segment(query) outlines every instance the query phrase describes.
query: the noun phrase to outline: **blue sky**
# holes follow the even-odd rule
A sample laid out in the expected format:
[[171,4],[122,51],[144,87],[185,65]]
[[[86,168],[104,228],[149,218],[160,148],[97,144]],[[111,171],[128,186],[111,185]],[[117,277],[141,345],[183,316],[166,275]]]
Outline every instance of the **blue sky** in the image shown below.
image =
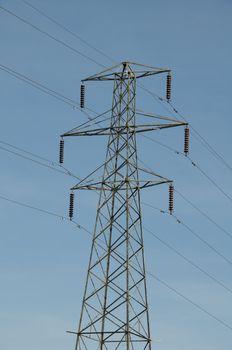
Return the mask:
[[[173,104],[231,165],[231,53],[231,18],[232,4],[229,0],[161,1],[92,1],[30,0],[32,4],[53,17],[118,62],[128,60],[155,66],[167,67],[173,69]],[[87,233],[62,220],[0,200],[1,239],[0,250],[0,348],[6,350],[16,349],[51,350],[74,349],[74,337],[65,330],[76,330],[89,254],[90,238]],[[1,116],[0,140],[23,148],[57,162],[59,135],[84,121],[86,117],[77,110],[45,94],[0,70]],[[57,43],[0,9],[1,63],[75,100],[79,101],[79,83],[81,79],[101,70],[99,66]],[[232,340],[232,331],[216,321],[155,280],[148,277],[148,285],[153,349],[228,350]],[[147,269],[189,298],[232,327],[231,305],[232,295],[186,262],[144,231]],[[64,215],[67,213],[69,190],[76,180],[30,162],[0,149],[1,164],[0,179],[0,195]],[[187,160],[148,140],[138,137],[139,157],[160,174],[174,180],[176,188],[227,230],[231,231],[231,214],[232,202],[219,191]],[[231,265],[214,253],[172,218],[143,206],[144,225],[232,290]],[[70,139],[65,146],[65,166],[79,176],[84,176],[104,160],[106,140],[88,140]],[[175,214],[230,260],[232,240],[203,217],[176,194],[175,199]],[[111,66],[109,61],[38,14],[20,0],[1,1],[0,5],[10,10],[104,65]],[[232,195],[230,171],[191,136],[191,157],[227,194]],[[111,106],[112,85],[105,83],[88,83],[86,102],[89,107],[101,113]],[[74,219],[91,231],[94,223],[97,198],[94,193],[81,192],[78,196]],[[155,132],[152,136],[157,140],[182,151],[183,143],[183,129]],[[142,200],[160,208],[167,208],[167,187],[143,191]],[[167,114],[167,110],[138,88],[137,107],[150,112]],[[142,81],[146,87],[161,96],[165,96],[165,79],[152,77]]]

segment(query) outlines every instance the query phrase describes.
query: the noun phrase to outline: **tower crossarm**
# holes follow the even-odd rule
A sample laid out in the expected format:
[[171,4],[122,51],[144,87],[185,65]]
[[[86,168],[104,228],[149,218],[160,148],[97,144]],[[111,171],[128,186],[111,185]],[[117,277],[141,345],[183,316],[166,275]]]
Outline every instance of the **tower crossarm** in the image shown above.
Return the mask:
[[114,182],[110,181],[101,182],[97,182],[89,184],[76,185],[70,189],[73,191],[74,190],[99,190],[99,191],[103,189],[105,191],[123,191],[127,190],[127,183],[131,184],[130,185],[131,190],[134,190],[141,189],[163,184],[172,183],[172,181],[170,180],[156,181],[158,180],[140,180],[138,185],[137,181],[131,180],[127,180],[123,181],[118,181]]
[[184,122],[174,122],[176,123],[158,124],[136,124],[138,125],[129,124],[125,126],[115,126],[102,128],[98,128],[86,130],[77,131],[73,130],[65,133],[61,135],[61,137],[74,136],[105,136],[114,135],[121,134],[119,135],[126,134],[140,133],[158,130],[175,127],[188,125]]
[[[110,175],[109,179],[106,178],[98,180],[99,179],[96,175],[97,172],[106,166],[106,163],[101,164],[96,170],[92,171],[90,175],[80,181],[74,186],[71,189],[71,191],[78,190],[91,190],[102,191],[100,190],[117,192],[120,191],[125,191],[128,185],[130,186],[131,190],[135,190],[142,189],[164,184],[169,184],[173,182],[173,181],[154,172],[144,168],[137,166],[137,170],[142,174],[148,175],[154,178],[152,179],[144,179],[142,178],[136,179],[132,176],[131,178],[122,176],[120,179],[112,181]],[[128,164],[133,167],[133,163],[128,161]],[[95,180],[91,178],[93,174],[95,174]]]
[[119,81],[131,79],[132,77],[138,79],[138,78],[142,78],[153,75],[164,73],[170,73],[171,71],[170,69],[164,68],[154,67],[146,65],[144,65],[132,62],[126,61],[104,70],[98,73],[88,77],[82,80],[83,82],[86,81],[110,81],[121,80]]

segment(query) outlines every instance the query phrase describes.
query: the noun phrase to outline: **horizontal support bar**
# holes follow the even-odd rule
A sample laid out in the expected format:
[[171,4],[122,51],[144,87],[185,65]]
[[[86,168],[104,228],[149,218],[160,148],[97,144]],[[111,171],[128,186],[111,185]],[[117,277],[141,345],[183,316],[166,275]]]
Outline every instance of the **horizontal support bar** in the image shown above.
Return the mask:
[[68,132],[61,135],[61,137],[76,136],[103,136],[118,135],[133,134],[158,130],[175,127],[188,125],[188,123],[182,122],[177,122],[179,123],[165,124],[161,124],[139,125],[131,125],[116,127],[110,127],[94,129],[90,130],[76,131]]

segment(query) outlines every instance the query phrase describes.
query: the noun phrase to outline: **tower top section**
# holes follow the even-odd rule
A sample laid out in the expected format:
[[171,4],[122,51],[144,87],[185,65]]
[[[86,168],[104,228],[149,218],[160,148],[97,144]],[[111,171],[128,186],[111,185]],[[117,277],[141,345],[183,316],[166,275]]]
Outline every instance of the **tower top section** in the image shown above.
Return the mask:
[[134,78],[139,79],[137,78],[142,78],[153,75],[164,73],[170,73],[171,69],[154,67],[136,63],[127,61],[125,61],[118,64],[116,65],[84,79],[81,81],[109,81],[122,80],[126,80]]

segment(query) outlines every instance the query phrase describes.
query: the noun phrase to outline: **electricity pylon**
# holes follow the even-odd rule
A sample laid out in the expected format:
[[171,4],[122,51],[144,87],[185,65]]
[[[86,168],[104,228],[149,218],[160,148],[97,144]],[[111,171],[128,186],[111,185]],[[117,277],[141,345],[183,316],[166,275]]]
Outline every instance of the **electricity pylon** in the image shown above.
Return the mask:
[[[81,87],[81,107],[84,107],[84,81],[107,81],[112,80],[114,84],[110,124],[106,124],[107,120],[103,114],[62,135],[60,159],[63,163],[63,155],[64,137],[73,136],[94,136],[107,135],[108,139],[105,161],[96,171],[103,169],[103,174],[100,179],[92,180],[93,172],[91,174],[91,179],[87,177],[72,188],[70,198],[70,219],[73,215],[74,190],[90,190],[99,191],[99,198],[88,269],[82,305],[78,330],[72,333],[77,335],[75,350],[105,349],[114,350],[123,348],[134,350],[151,349],[151,341],[149,321],[142,227],[142,218],[140,198],[140,190],[162,184],[170,183],[170,195],[169,210],[173,211],[173,192],[172,181],[139,166],[138,162],[136,138],[137,133],[142,133],[160,129],[187,125],[184,122],[151,114],[136,111],[136,79],[162,73],[168,73],[167,82],[167,99],[170,99],[170,70],[151,67],[128,62],[124,62],[118,65],[83,80]],[[139,117],[155,120],[155,123],[136,123]]]

